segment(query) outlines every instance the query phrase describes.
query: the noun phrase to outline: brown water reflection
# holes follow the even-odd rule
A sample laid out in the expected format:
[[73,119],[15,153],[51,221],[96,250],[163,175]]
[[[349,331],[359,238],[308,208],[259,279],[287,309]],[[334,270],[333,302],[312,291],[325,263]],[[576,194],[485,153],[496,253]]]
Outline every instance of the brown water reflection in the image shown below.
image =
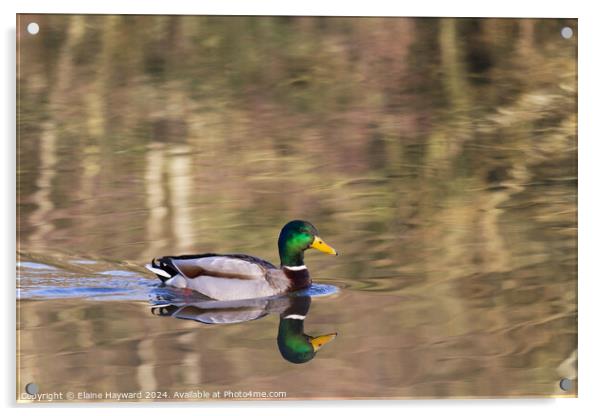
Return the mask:
[[155,255],[191,252],[244,252],[277,261],[276,239],[281,225],[294,218],[310,219],[342,254],[337,260],[309,255],[306,260],[315,280],[343,288],[337,295],[314,300],[308,320],[317,333],[337,330],[341,335],[312,361],[302,365],[288,364],[273,350],[278,316],[226,327],[202,327],[197,323],[151,316],[145,299],[97,302],[80,298],[20,300],[18,392],[32,379],[44,390],[81,391],[184,390],[201,386],[206,390],[286,390],[289,397],[401,397],[539,395],[559,394],[559,377],[576,378],[577,185],[576,84],[576,39],[566,40],[558,32],[567,24],[577,33],[576,20],[192,17],[162,16],[43,16],[20,16],[21,27],[34,20],[41,24],[40,34],[31,37],[19,27],[18,246],[23,259],[50,265],[81,257],[129,269],[148,277],[139,266]]

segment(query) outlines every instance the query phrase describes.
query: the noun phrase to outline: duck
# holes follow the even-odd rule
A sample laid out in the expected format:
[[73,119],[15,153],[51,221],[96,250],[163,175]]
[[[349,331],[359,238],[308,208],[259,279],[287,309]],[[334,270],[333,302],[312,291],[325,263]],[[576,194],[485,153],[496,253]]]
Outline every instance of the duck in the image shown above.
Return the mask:
[[312,280],[304,261],[304,252],[310,248],[331,255],[338,255],[337,251],[320,238],[316,227],[306,220],[294,220],[287,223],[281,230],[278,240],[278,248],[280,260],[279,268],[268,261],[246,254],[224,254],[208,253],[192,255],[166,256],[152,259],[151,263],[146,265],[147,269],[152,272],[167,286],[196,291],[211,299],[227,301],[268,297],[297,291],[311,286]]
[[306,295],[288,294],[280,297],[251,299],[230,301],[204,300],[192,302],[185,301],[153,304],[151,308],[152,315],[169,316],[179,319],[191,320],[208,325],[238,324],[259,319],[271,314],[280,314],[276,340],[280,354],[286,361],[296,364],[306,363],[314,358],[320,349],[335,339],[339,333],[333,332],[315,336],[306,334],[304,328],[305,319],[308,315],[311,303],[311,297]]

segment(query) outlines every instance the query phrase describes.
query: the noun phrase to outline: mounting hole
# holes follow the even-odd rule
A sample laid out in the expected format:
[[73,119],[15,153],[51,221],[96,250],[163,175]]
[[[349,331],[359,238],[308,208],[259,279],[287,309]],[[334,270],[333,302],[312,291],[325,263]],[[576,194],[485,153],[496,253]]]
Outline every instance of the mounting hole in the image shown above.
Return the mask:
[[29,383],[25,386],[25,390],[27,394],[33,395],[37,394],[39,390],[38,385],[34,383]]
[[32,35],[34,35],[38,34],[40,29],[39,25],[36,22],[32,22],[27,25],[27,32]]
[[561,36],[565,39],[568,39],[572,38],[573,34],[573,29],[567,26],[562,28],[560,34],[561,32]]
[[570,379],[564,378],[562,379],[561,379],[559,384],[560,388],[564,391],[568,391],[570,390],[572,386],[572,382]]

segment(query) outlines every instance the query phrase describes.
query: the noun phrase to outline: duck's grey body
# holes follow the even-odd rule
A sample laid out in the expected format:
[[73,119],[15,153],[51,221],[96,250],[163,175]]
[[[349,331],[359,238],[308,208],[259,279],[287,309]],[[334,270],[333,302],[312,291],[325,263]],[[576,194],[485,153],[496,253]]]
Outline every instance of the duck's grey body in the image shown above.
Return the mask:
[[237,254],[222,255],[210,253],[205,255],[191,256],[163,257],[155,260],[146,267],[157,275],[166,285],[194,290],[216,300],[232,300],[267,297],[306,287],[312,283],[305,266],[301,267],[279,268],[264,260],[252,256]]
[[311,223],[301,220],[292,220],[283,227],[278,238],[278,247],[281,267],[279,268],[264,260],[244,254],[228,254],[224,255],[212,253],[198,255],[168,256],[155,259],[146,267],[154,273],[167,285],[194,290],[216,300],[235,300],[268,297],[305,288],[311,286],[311,279],[304,262],[304,251],[310,248],[336,256],[337,252],[320,238],[316,229]]

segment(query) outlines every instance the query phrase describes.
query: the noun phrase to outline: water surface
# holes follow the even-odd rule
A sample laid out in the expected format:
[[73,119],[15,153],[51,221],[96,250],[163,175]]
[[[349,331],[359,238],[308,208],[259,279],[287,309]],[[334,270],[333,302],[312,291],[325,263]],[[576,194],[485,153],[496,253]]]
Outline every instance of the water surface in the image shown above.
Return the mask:
[[[568,24],[577,33],[576,20],[191,17],[163,16],[85,16],[35,15],[42,29],[35,38],[19,31],[18,210],[18,393],[30,382],[38,383],[41,392],[181,392],[197,389],[208,391],[286,391],[286,398],[400,398],[576,395],[576,388],[564,394],[557,386],[561,376],[576,380],[577,317],[577,232],[576,39],[562,39],[560,29]],[[154,314],[151,306],[160,301],[196,303],[199,297],[163,288],[142,266],[154,256],[203,252],[248,253],[278,264],[276,242],[281,226],[295,217],[310,220],[341,256],[306,255],[306,262],[316,283],[304,329],[310,335],[338,332],[338,337],[303,365],[284,360],[276,343],[280,317],[277,309],[251,321],[218,325]]]

